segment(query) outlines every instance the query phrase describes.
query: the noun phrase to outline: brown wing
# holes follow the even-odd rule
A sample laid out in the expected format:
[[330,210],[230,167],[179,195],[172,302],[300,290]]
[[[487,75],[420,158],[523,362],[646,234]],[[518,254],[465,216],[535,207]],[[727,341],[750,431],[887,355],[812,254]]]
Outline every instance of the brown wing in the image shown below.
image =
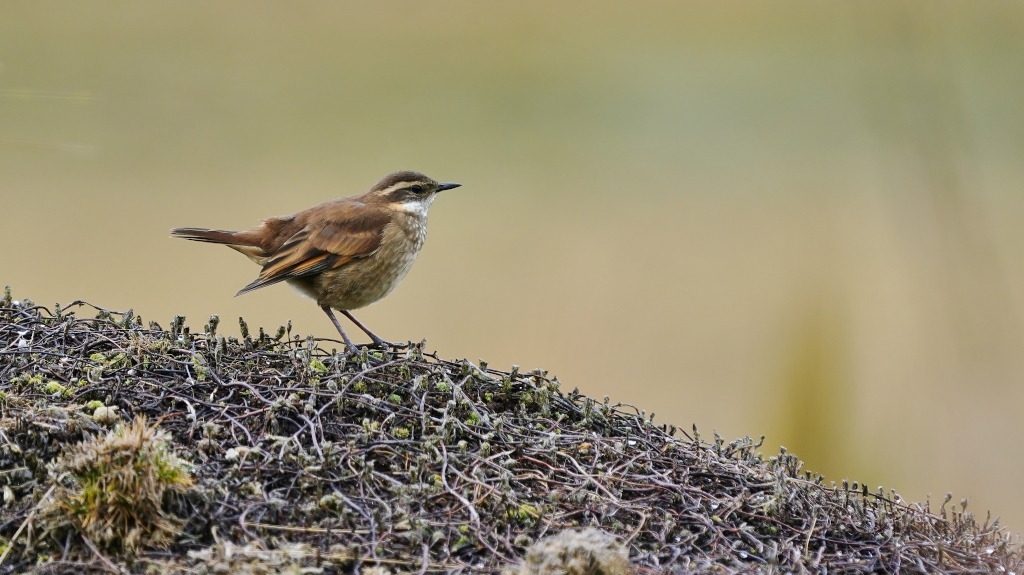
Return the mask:
[[235,294],[239,295],[279,282],[317,274],[341,267],[353,259],[371,255],[381,244],[384,228],[390,222],[390,216],[383,210],[370,208],[360,205],[358,209],[353,209],[351,204],[322,205],[302,215],[306,224],[272,252],[257,279]]

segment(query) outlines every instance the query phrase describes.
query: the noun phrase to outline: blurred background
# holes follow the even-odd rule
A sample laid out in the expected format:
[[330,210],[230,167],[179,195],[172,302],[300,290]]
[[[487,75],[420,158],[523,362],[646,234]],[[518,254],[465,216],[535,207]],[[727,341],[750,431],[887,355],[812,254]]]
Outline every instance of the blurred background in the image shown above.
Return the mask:
[[982,516],[988,508],[1015,532],[1024,524],[1022,381],[1024,377],[1024,4],[1016,2],[566,2],[387,1],[370,3],[288,2],[8,2],[0,5],[0,282],[44,305],[80,299],[163,323],[181,313],[197,328],[213,313],[236,335],[238,315],[271,331],[291,318],[297,332],[337,337],[319,308],[280,285],[234,299],[259,269],[228,248],[168,239],[175,225],[238,229],[367,188],[389,171],[412,168],[465,186],[442,196],[432,209],[429,240],[416,266],[394,295],[356,315],[388,340],[420,340],[446,357],[484,358],[496,367],[548,368],[567,388],[636,405],[663,422],[733,437],[767,435],[766,454],[783,445],[829,477],[895,488],[907,499],[939,503],[948,490]]

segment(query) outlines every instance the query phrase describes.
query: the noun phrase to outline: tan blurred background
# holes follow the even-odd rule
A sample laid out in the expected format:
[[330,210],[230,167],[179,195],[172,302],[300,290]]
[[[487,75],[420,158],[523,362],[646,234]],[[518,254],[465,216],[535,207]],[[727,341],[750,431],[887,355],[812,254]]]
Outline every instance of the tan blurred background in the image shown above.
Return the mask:
[[231,296],[255,276],[257,268],[229,249],[168,239],[171,226],[242,227],[364,189],[390,170],[409,168],[465,184],[434,204],[426,250],[399,290],[357,316],[390,340],[421,339],[446,357],[486,358],[496,367],[545,367],[571,387],[657,412],[657,420],[732,437],[767,434],[767,453],[783,444],[833,479],[850,478],[895,488],[910,500],[970,497],[974,512],[990,509],[1016,532],[1024,523],[1022,381],[1024,374],[1024,4],[1017,2],[884,2],[575,3],[385,2],[351,4],[320,2],[4,2],[0,9],[0,283],[47,306],[79,298],[162,322],[181,312],[197,327],[216,312],[235,334],[238,315],[272,330],[291,318],[298,332],[333,337],[333,328],[316,306],[279,285],[238,299]]

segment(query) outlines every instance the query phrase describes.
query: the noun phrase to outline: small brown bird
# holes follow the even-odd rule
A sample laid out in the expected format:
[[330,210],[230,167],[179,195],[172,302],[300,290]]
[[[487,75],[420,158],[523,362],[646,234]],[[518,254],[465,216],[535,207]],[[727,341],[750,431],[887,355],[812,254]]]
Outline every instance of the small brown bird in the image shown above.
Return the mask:
[[198,228],[178,228],[170,230],[173,236],[198,241],[223,244],[245,255],[262,267],[258,278],[239,291],[238,295],[284,281],[315,301],[332,321],[350,351],[356,351],[356,347],[342,328],[332,309],[340,311],[371,338],[375,345],[385,348],[391,346],[359,322],[350,312],[375,302],[389,294],[409,271],[425,240],[428,209],[439,192],[459,187],[457,183],[440,183],[418,172],[400,171],[387,176],[363,194],[330,201],[289,216],[268,218],[256,227],[243,231],[229,231]]

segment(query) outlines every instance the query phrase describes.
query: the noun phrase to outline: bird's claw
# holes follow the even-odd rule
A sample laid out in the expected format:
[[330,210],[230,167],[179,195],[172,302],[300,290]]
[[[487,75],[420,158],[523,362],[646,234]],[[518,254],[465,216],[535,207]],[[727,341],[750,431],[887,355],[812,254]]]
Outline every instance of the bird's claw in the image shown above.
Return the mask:
[[396,343],[387,341],[376,337],[373,341],[373,345],[378,348],[385,350],[389,350],[404,349],[408,347],[408,344]]

